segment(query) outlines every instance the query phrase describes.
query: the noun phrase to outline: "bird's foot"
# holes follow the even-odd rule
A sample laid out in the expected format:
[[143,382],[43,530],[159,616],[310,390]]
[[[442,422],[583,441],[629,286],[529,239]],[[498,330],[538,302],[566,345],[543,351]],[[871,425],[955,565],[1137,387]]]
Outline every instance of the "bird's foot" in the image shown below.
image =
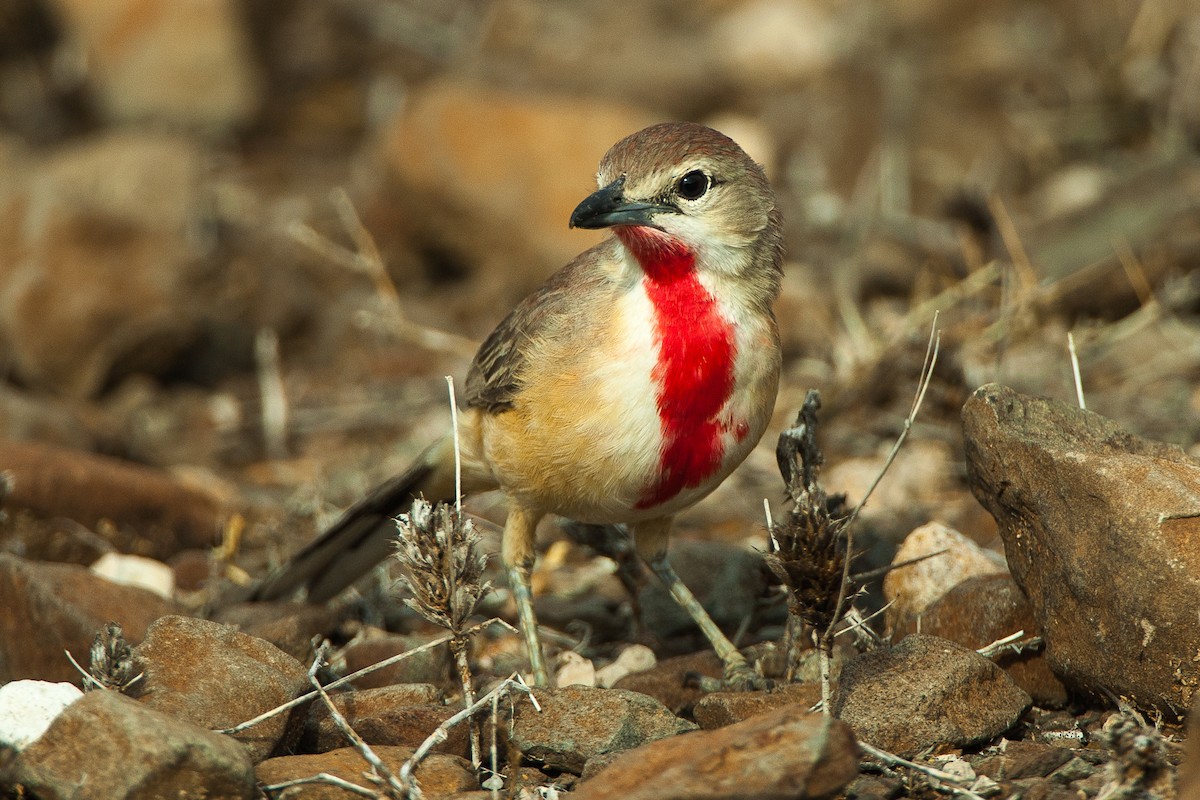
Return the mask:
[[774,682],[760,674],[742,658],[726,662],[723,677],[719,679],[706,676],[698,676],[697,685],[704,692],[729,691],[765,691],[774,688]]

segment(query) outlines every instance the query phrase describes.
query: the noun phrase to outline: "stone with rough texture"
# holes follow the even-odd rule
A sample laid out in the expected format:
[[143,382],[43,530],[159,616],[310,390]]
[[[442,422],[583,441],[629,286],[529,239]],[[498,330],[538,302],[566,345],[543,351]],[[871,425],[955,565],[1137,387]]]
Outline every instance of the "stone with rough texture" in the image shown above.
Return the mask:
[[700,731],[653,742],[618,755],[608,767],[583,783],[571,794],[572,800],[797,800],[833,796],[858,773],[859,753],[848,725],[842,722],[792,706],[751,717],[743,722],[710,731]]
[[[1024,630],[1023,639],[1041,635],[1028,601],[1008,573],[971,577],[957,584],[922,612],[919,618],[921,632],[951,640],[973,649],[984,647],[1002,638]],[[1069,699],[1066,688],[1050,669],[1042,648],[1035,648],[1017,653],[1005,647],[992,657],[993,661],[1006,670],[1015,683],[1028,693],[1036,704],[1042,707],[1061,707]],[[916,632],[916,620],[910,620],[910,624],[893,632],[895,639]]]
[[864,653],[845,664],[833,702],[833,714],[849,724],[859,738],[875,746],[900,755],[910,756],[937,745],[962,746],[988,741],[1012,727],[1031,703],[1030,697],[1014,683],[1002,669],[974,651],[938,637],[914,633],[893,647]]
[[43,736],[19,754],[8,776],[0,775],[0,784],[19,783],[41,800],[145,798],[177,798],[200,797],[225,800],[257,797],[252,764],[244,749],[232,739],[152,709],[114,691],[92,691],[66,709]]
[[[345,693],[334,697],[334,703],[353,729],[369,744],[417,747],[441,724],[460,710],[461,706],[452,707],[440,703],[441,691],[428,683],[390,686]],[[305,741],[311,741],[311,751],[324,752],[346,746],[346,737],[333,721],[327,708],[322,704],[313,706],[306,728]],[[469,757],[468,725],[460,724],[449,729],[447,738],[433,747],[434,751]]]
[[580,686],[571,686],[558,689],[538,688],[533,691],[543,709],[539,712],[527,701],[519,702],[510,738],[526,757],[554,768],[580,774],[587,760],[594,756],[635,747],[650,741],[692,730],[696,726],[675,716],[664,706],[652,698],[635,692]]
[[19,751],[38,739],[52,723],[68,706],[82,697],[82,691],[72,684],[30,680],[19,680],[0,685],[0,749],[7,746]]
[[[418,653],[355,679],[354,686],[358,689],[374,688],[396,684],[430,683],[441,686],[447,682],[451,673],[451,658],[448,646],[443,644]],[[346,675],[422,646],[427,640],[417,636],[386,634],[356,641],[347,645],[343,651]]]
[[939,522],[931,522],[912,531],[905,539],[892,560],[894,565],[926,556],[923,560],[890,571],[883,580],[884,601],[892,603],[887,612],[889,629],[895,630],[912,625],[925,609],[962,580],[976,575],[999,574],[1006,572],[1003,556],[980,547],[961,533]]
[[[326,753],[275,757],[258,764],[256,772],[259,781],[267,785],[327,773],[366,788],[372,787],[363,775],[370,767],[357,750],[348,747]],[[478,782],[467,760],[455,756],[435,753],[426,757],[416,769],[415,776],[424,795],[429,798],[437,798],[463,791],[478,789]],[[399,775],[402,765],[415,752],[412,748],[396,746],[379,746],[371,748],[380,759],[395,775]],[[341,800],[352,795],[330,785],[311,784],[296,795],[307,800]]]
[[[233,627],[199,619],[171,616],[155,621],[134,653],[138,668],[145,673],[139,684],[139,699],[150,708],[213,730],[228,728],[255,717],[306,692],[310,688],[306,667],[266,641],[240,632]],[[267,757],[289,730],[292,717],[302,713],[295,710],[290,714],[277,715],[234,736],[257,762]]]
[[239,7],[230,0],[192,0],[182,3],[171,0],[52,0],[51,4],[60,15],[73,42],[85,52],[89,79],[93,83],[102,112],[113,121],[158,121],[223,131],[248,121],[259,103],[259,82]]
[[999,523],[1013,577],[1029,599],[1045,638],[1048,664],[1071,687],[1105,696],[1122,695],[1144,708],[1181,716],[1190,706],[1200,681],[1200,620],[1195,612],[1200,605],[1200,463],[1176,447],[1135,437],[1111,420],[1060,402],[1025,396],[993,383],[976,390],[962,409],[968,473],[973,492]]
[[805,683],[781,685],[770,692],[715,692],[704,696],[693,707],[693,716],[702,729],[712,729],[737,723],[764,712],[787,706],[798,706],[809,711],[821,698],[821,688],[819,684]]
[[0,229],[14,232],[0,238],[0,329],[12,370],[28,385],[75,397],[90,397],[120,378],[135,372],[161,372],[173,366],[202,333],[202,314],[208,310],[201,279],[208,269],[213,241],[195,234],[197,227],[211,216],[202,187],[203,157],[197,144],[178,136],[139,130],[120,130],[87,138],[45,155],[29,156],[30,166],[0,184]]
[[65,564],[35,563],[7,554],[0,554],[0,644],[0,683],[25,678],[81,683],[81,676],[64,655],[67,650],[81,663],[86,665],[95,635],[110,620],[123,626],[125,638],[133,644],[141,641],[152,622],[165,615],[179,613],[180,607],[143,589],[118,585],[97,576],[84,567]]

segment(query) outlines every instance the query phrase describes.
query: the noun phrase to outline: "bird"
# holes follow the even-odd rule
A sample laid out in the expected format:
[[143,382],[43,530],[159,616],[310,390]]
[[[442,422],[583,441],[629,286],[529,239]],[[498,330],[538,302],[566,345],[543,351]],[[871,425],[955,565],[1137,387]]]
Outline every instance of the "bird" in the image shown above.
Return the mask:
[[[728,136],[695,122],[664,122],[637,131],[614,144],[600,160],[596,190],[581,201],[568,219],[571,229],[608,229],[611,235],[573,259],[515,307],[483,342],[468,369],[458,415],[462,492],[501,489],[508,502],[501,547],[535,684],[548,681],[531,595],[536,526],[547,513],[588,524],[628,526],[637,553],[701,629],[724,664],[724,681],[734,688],[760,688],[762,680],[673,570],[667,553],[672,518],[710,493],[742,462],[761,439],[773,413],[781,367],[780,341],[773,306],[781,287],[783,251],[782,218],[765,171]],[[326,602],[385,559],[394,550],[395,519],[419,496],[440,501],[455,497],[455,451],[450,432],[421,453],[409,468],[364,497],[256,589],[257,600],[279,599],[305,586],[308,602]]]

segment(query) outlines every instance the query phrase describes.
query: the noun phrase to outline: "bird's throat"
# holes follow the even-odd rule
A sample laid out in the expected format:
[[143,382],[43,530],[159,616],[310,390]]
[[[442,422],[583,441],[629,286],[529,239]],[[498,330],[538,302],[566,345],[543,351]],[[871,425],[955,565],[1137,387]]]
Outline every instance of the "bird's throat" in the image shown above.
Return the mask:
[[719,469],[724,454],[723,435],[728,427],[719,417],[733,390],[735,347],[733,326],[722,313],[714,297],[698,279],[694,253],[677,240],[650,229],[625,226],[616,230],[617,236],[638,261],[645,275],[642,283],[652,306],[658,354],[653,379],[658,388],[657,409],[663,431],[659,475],[638,500],[637,508],[651,508],[665,503],[684,490],[702,485]]

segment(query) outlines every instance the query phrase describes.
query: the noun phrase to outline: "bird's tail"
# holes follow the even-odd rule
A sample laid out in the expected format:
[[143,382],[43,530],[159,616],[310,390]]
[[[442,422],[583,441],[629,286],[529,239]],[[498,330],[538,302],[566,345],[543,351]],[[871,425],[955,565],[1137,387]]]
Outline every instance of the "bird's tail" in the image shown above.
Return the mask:
[[425,450],[406,471],[379,486],[366,497],[352,506],[327,530],[294,555],[290,561],[262,582],[251,596],[257,600],[272,600],[285,598],[302,586],[306,586],[308,602],[323,602],[338,594],[387,558],[393,551],[396,530],[393,518],[409,509],[414,498],[420,494],[434,502],[451,499],[454,490],[453,471],[445,466],[449,442],[443,440]]

